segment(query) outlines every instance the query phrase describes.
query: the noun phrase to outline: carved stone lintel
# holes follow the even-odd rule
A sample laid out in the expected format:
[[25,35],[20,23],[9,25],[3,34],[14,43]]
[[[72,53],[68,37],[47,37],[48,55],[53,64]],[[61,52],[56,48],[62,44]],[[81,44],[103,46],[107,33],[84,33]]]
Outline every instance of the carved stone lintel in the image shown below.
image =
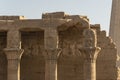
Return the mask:
[[57,60],[62,50],[59,48],[57,49],[45,49],[43,53],[43,54],[45,58],[45,59],[50,60]]
[[102,48],[96,47],[83,47],[85,48],[80,48],[79,50],[83,56],[85,60],[85,61],[90,62],[88,61],[92,62],[95,62],[97,58],[98,54],[101,49]]
[[7,57],[7,59],[21,59],[21,57],[24,51],[23,49],[11,48],[5,48],[4,51]]

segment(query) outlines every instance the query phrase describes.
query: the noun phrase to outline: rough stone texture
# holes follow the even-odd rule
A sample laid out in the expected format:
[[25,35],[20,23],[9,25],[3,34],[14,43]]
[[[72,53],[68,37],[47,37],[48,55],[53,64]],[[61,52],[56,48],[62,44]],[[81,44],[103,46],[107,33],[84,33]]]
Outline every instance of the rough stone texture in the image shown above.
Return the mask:
[[65,13],[63,12],[56,12],[52,13],[43,13],[42,16],[43,20],[45,18],[51,19],[49,18],[57,18],[61,19],[59,18],[63,19],[65,17]]
[[79,49],[84,59],[84,80],[96,80],[96,60],[99,53],[101,49],[98,47],[97,46],[97,38],[95,30],[91,29],[85,29],[83,32],[83,37],[84,37],[83,41],[83,45],[82,48]]
[[[109,36],[112,38],[116,45],[117,51],[118,56],[120,56],[120,40],[119,42],[120,38],[120,34],[119,36],[120,28],[120,0],[112,0],[112,5],[111,18],[110,25]],[[120,67],[120,58],[118,62],[117,61],[117,66]]]
[[[98,43],[97,45],[101,48],[101,50],[98,56],[96,66],[97,71],[96,69],[96,71],[97,75],[96,73],[97,80],[120,80],[118,79],[117,79],[119,75],[118,72],[118,68],[116,67],[117,57],[118,59],[117,55],[117,51],[114,43],[113,43],[111,38],[107,37],[106,36],[106,32],[104,31],[100,31],[100,26],[98,25],[91,25],[91,29],[92,28],[97,30],[97,33],[98,37],[97,35]],[[95,26],[97,27],[94,27]]]
[[[101,31],[100,29],[100,25],[96,24],[97,25],[90,25],[89,20],[86,16],[74,15],[67,15],[63,12],[58,12],[53,13],[49,13],[43,14],[43,15],[42,19],[29,19],[7,20],[1,20],[0,23],[0,48],[1,52],[0,61],[0,80],[86,80],[84,73],[88,73],[89,74],[85,69],[84,63],[85,61],[84,57],[80,51],[81,50],[78,49],[86,47],[82,45],[84,40],[84,42],[86,36],[82,33],[87,29],[93,30],[95,31],[94,38],[92,36],[88,36],[90,40],[85,44],[90,48],[94,46],[95,47],[99,47],[102,49],[101,50],[97,56],[96,61],[96,67],[94,66],[95,64],[90,64],[92,68],[91,69],[89,65],[87,68],[91,71],[92,74],[92,70],[94,72],[93,76],[95,78],[90,78],[89,80],[95,80],[96,76],[96,80],[117,80],[119,72],[118,73],[118,68],[116,67],[117,55],[116,48],[114,44],[110,38],[105,36],[106,35],[105,31]],[[89,50],[91,54],[95,54],[97,52]],[[20,52],[20,50],[24,50],[24,53]],[[15,63],[9,63],[10,61],[11,60]],[[93,46],[88,46],[89,44]],[[96,68],[96,72],[95,73],[95,68]],[[88,58],[86,59],[90,59],[92,58]],[[90,32],[89,30],[88,33]]]
[[0,20],[17,20],[24,19],[24,16],[0,16]]
[[21,77],[21,80],[38,80],[42,79],[40,80],[45,80],[45,62],[43,54],[42,56],[42,52],[44,45],[44,35],[43,31],[35,31],[27,32],[23,31],[24,32],[21,32],[22,48],[24,49],[24,53],[23,53],[21,61],[21,66],[20,64],[21,68],[21,74],[20,72]]

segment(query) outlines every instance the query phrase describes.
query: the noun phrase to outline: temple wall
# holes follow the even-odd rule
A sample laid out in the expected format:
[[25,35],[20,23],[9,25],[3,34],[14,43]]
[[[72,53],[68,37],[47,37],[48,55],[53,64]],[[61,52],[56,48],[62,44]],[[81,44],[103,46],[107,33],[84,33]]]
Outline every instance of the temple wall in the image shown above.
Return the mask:
[[97,36],[98,44],[97,44],[101,49],[101,50],[98,56],[96,66],[96,70],[97,74],[96,72],[97,80],[117,80],[117,76],[118,76],[117,70],[118,70],[116,66],[117,57],[117,53],[116,50],[117,52],[115,45],[112,40],[112,39],[106,36],[106,32],[104,31],[100,31],[100,26],[98,25],[94,26],[96,25],[92,26],[91,27],[97,31]]
[[[22,41],[22,47],[24,50],[23,57],[22,55],[21,62],[21,80],[40,80],[38,79],[44,80],[45,74],[45,63],[44,58],[42,54],[43,47],[44,43],[43,38],[44,34],[41,32],[22,32],[22,37],[21,35]],[[76,50],[76,48],[77,46],[81,46],[80,45],[76,45],[76,41],[73,40],[77,39],[78,39],[77,37],[81,38],[82,37],[78,35],[73,39],[72,40],[71,34],[72,36],[72,33],[70,34],[67,33],[71,30],[66,30],[68,31],[61,32],[58,34],[62,37],[60,37],[60,42],[59,47],[63,48],[62,54],[60,56],[58,60],[58,79],[60,80],[64,80],[68,79],[72,80],[76,79],[77,80],[83,80],[83,59],[84,58],[80,57],[80,54],[78,50]],[[77,28],[73,33],[78,34],[78,30],[76,33]],[[80,44],[81,42],[82,41],[78,41],[79,43]],[[83,34],[81,33],[80,33],[81,35]],[[68,37],[65,36],[69,35],[68,36]],[[63,37],[65,38],[62,38]]]
[[60,38],[59,44],[60,42],[59,47],[62,48],[62,51],[61,55],[58,60],[58,79],[61,80],[83,80],[83,58],[82,58],[80,53],[78,49],[82,44],[81,45],[82,41],[82,32],[84,32],[80,29],[75,28],[77,27],[72,27],[68,28],[68,29],[64,31],[60,31],[59,34],[59,40]]
[[[99,25],[91,25],[89,24],[89,20],[86,16],[74,15],[65,15],[64,12],[58,12],[60,13],[55,12],[57,13],[43,14],[41,21],[40,19],[34,20],[20,19],[19,16],[13,17],[12,15],[11,17],[5,16],[0,17],[0,80],[19,80],[19,76],[20,76],[20,80],[88,80],[117,80],[118,74],[118,69],[116,66],[117,59],[117,55],[116,48],[112,40],[108,37],[106,35],[105,31],[101,31]],[[100,46],[101,50],[98,54],[97,54],[97,50]],[[84,64],[86,60],[88,66],[84,66]],[[83,36],[83,31],[86,31],[85,35]],[[80,49],[86,49],[82,51],[84,52],[80,52]],[[7,31],[4,35],[3,31]],[[84,69],[87,69],[91,72],[89,72]],[[95,63],[96,64],[96,70],[95,68]],[[88,75],[83,75],[85,74],[90,74]],[[96,59],[96,55],[98,56]],[[87,57],[83,57],[86,56],[87,54]]]
[[[61,80],[79,80],[83,80],[83,73],[84,75],[83,68],[83,58],[79,55],[81,55],[79,51],[77,50],[80,46],[81,47],[82,34],[82,30],[77,30],[76,28],[72,27],[68,29],[69,30],[59,32],[59,39],[60,39],[59,43],[59,47],[63,49],[62,53],[59,58],[58,61],[58,79]],[[44,59],[42,53],[43,45],[43,38],[44,34],[43,33],[35,32],[31,33],[23,32],[22,35],[22,46],[25,51],[21,61],[21,80],[35,80],[33,79],[40,80],[38,79],[44,80],[45,72],[45,66]],[[117,71],[116,62],[117,56],[115,46],[109,37],[106,37],[105,31],[100,31],[94,27],[92,28],[97,30],[98,45],[97,43],[97,45],[101,47],[101,50],[99,55],[98,56],[96,66],[97,66],[96,68],[97,80],[113,80],[117,78]],[[39,46],[40,45],[42,46]]]

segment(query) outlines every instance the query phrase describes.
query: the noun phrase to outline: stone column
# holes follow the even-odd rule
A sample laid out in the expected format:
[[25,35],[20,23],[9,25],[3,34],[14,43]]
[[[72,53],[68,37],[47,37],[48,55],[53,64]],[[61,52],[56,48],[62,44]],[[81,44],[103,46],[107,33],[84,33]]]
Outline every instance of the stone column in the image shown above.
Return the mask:
[[23,52],[22,48],[21,50],[21,44],[20,46],[21,42],[20,43],[21,39],[20,41],[20,35],[19,31],[13,30],[9,30],[7,34],[7,48],[4,49],[5,53],[7,57],[8,63],[8,70],[6,71],[8,71],[7,75],[8,73],[7,80],[20,80],[20,59]]
[[45,35],[44,39],[45,38],[44,42],[45,46],[45,49],[54,49],[58,48],[58,41],[59,43],[58,38],[58,34],[56,29],[52,28],[47,27],[49,28],[45,30],[45,32],[44,37]]
[[100,50],[100,48],[99,47],[96,47],[92,48],[81,48],[80,50],[84,58],[84,80],[96,80],[96,59],[98,55],[98,53]]
[[6,47],[5,52],[5,53],[7,57],[8,62],[8,66],[7,73],[8,73],[7,76],[7,80],[20,80],[20,62],[21,56],[23,52],[23,50],[21,49],[7,49]]
[[53,50],[45,50],[44,54],[45,60],[45,80],[57,80],[57,60],[61,52],[61,49],[55,49]]
[[44,45],[45,43],[45,49],[43,54],[45,58],[45,80],[57,80],[57,60],[61,52],[61,49],[58,49],[58,37],[57,30],[49,27],[49,29],[48,27],[45,31],[45,38],[44,43],[45,41]]
[[84,80],[96,80],[96,61],[98,54],[100,50],[100,48],[95,46],[97,46],[97,41],[96,32],[94,30],[90,29],[85,29],[83,33],[84,38],[83,41],[83,47],[79,49],[80,51],[80,52],[84,58]]

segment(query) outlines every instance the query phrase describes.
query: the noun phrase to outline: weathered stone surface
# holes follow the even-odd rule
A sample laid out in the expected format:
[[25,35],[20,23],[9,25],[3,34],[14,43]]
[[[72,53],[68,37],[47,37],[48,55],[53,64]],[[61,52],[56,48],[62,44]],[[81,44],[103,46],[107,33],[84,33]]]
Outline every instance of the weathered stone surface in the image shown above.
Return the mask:
[[56,18],[57,18],[61,19],[65,17],[65,13],[63,12],[56,12],[52,13],[43,13],[42,16],[43,19]]
[[45,72],[46,72],[45,76],[45,80],[57,80],[57,60],[62,50],[60,49],[46,49],[43,54],[45,58],[45,65],[46,63],[45,68]]
[[[120,34],[119,36],[120,28],[120,16],[119,18],[120,14],[120,0],[112,0],[112,7],[111,16],[110,25],[109,36],[112,38],[116,45],[117,51],[118,56],[120,57],[120,40],[119,42],[120,38]],[[120,67],[120,58],[117,62],[117,66]]]
[[[73,15],[67,15],[63,12],[56,12],[54,13],[49,13],[43,14],[43,18],[41,19],[13,19],[7,20],[1,19],[0,24],[0,57],[0,80],[58,80],[87,80],[85,79],[94,80],[117,80],[119,72],[119,69],[116,67],[117,55],[115,44],[113,43],[112,39],[106,36],[106,32],[100,30],[100,25],[98,24],[92,25],[89,23],[89,19],[85,16]],[[96,66],[95,65],[91,60],[89,63],[84,64],[84,63],[86,59],[85,55],[87,55],[87,59],[92,60],[96,60]],[[89,72],[86,79],[84,73],[87,73],[86,69],[89,69],[90,73]],[[101,51],[97,54],[97,47],[101,47]],[[21,51],[19,50],[24,50],[23,55]],[[83,53],[78,50],[82,49]],[[93,76],[93,78],[90,78],[90,75]],[[90,55],[86,54],[88,53],[92,54]],[[91,73],[95,74],[91,75]],[[89,50],[86,49],[89,48]]]
[[13,49],[14,48],[10,49],[7,49],[7,47],[4,51],[7,57],[7,64],[8,62],[7,67],[8,65],[7,70],[7,74],[8,72],[7,76],[7,80],[20,80],[20,74],[19,76],[20,72],[20,61],[23,51],[22,49],[15,49],[17,48]]
[[116,47],[111,38],[110,37],[106,37],[106,32],[104,31],[100,31],[100,27],[97,27],[96,29],[95,25],[91,25],[91,28],[97,30],[97,42],[98,44],[97,45],[101,48],[101,52],[100,50],[99,54],[97,58],[96,67],[96,75],[97,73],[96,78],[98,80],[102,80],[100,79],[104,80],[113,79],[117,80],[117,77],[119,74],[115,72],[118,70],[116,66],[117,56]]
[[0,16],[0,20],[17,20],[24,19],[24,16]]
[[101,48],[97,47],[97,41],[96,32],[92,29],[88,29],[90,28],[86,29],[83,31],[84,40],[83,38],[83,46],[79,49],[82,55],[83,55],[84,61],[84,80],[96,80],[96,63],[97,57],[100,51],[100,49]]

